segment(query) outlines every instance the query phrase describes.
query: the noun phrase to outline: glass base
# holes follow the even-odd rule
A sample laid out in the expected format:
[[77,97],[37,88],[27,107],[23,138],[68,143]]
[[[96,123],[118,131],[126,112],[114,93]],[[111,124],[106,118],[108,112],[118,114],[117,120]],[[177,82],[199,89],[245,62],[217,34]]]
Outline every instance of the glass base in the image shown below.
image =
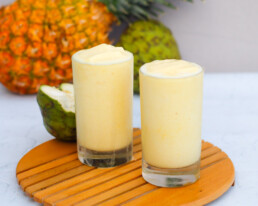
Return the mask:
[[129,162],[132,158],[133,155],[132,150],[132,143],[126,147],[118,150],[112,151],[96,151],[88,149],[78,144],[77,148],[78,150],[78,159],[84,164],[94,167],[106,168],[113,167]]
[[195,163],[189,166],[181,168],[170,169],[168,168],[158,168],[149,164],[143,159],[142,166],[142,175],[145,180],[150,183],[157,186],[164,187],[179,187],[194,183],[195,182],[200,178],[200,160]]

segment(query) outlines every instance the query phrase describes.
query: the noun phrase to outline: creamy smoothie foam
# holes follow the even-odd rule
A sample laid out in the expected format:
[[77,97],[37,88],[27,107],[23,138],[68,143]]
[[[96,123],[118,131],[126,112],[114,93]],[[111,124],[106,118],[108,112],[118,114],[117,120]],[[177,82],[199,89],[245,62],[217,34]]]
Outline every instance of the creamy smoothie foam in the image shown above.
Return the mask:
[[99,45],[90,49],[84,50],[82,50],[76,53],[77,54],[73,57],[75,58],[79,61],[83,63],[94,64],[99,64],[97,65],[106,64],[112,64],[121,62],[129,59],[132,58],[132,54],[130,52],[126,51],[121,47],[115,47],[111,45],[104,44],[100,44],[102,45]]
[[79,51],[73,55],[73,72],[75,92],[76,117],[77,131],[77,140],[79,145],[90,150],[97,151],[115,151],[126,147],[132,143],[132,107],[133,85],[133,55],[129,52],[120,47],[115,47],[110,45],[102,44],[93,48]]
[[150,165],[161,168],[179,168],[188,166],[195,163],[200,159],[201,143],[201,120],[202,98],[202,83],[203,73],[201,67],[193,63],[180,60],[158,60],[153,62],[145,64],[140,71],[140,79],[142,131],[143,156],[145,161]]
[[193,63],[182,60],[179,60],[171,59],[169,60],[161,60],[163,61],[157,60],[146,64],[141,68],[141,72],[148,75],[155,77],[164,78],[181,78],[189,76],[192,76],[201,72],[203,70],[200,66]]

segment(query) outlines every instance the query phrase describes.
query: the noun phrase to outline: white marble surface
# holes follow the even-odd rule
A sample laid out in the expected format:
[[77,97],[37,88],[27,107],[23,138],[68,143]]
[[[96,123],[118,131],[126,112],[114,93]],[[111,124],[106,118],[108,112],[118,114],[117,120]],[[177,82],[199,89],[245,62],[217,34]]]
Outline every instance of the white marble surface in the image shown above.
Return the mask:
[[[258,199],[258,73],[231,73],[227,74],[205,74],[204,99],[203,124],[203,138],[223,149],[234,162],[236,173],[236,179],[235,186],[217,200],[209,204],[211,206],[253,206],[257,205]],[[42,120],[36,100],[35,95],[25,96],[21,96],[10,93],[0,84],[0,194],[1,206],[9,205],[17,205],[21,206],[38,205],[25,195],[19,187],[16,181],[15,172],[16,166],[20,158],[27,152],[34,147],[52,138],[46,131],[42,124]],[[140,119],[139,96],[134,96],[134,127],[140,127]]]

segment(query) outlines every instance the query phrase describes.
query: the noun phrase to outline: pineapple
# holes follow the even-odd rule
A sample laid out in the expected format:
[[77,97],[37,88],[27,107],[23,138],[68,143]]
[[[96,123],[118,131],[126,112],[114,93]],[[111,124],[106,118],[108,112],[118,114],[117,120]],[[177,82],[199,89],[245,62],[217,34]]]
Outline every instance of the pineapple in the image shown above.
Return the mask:
[[0,8],[0,82],[11,91],[20,94],[29,94],[36,93],[42,84],[47,84],[53,86],[58,85],[62,82],[69,82],[72,80],[71,55],[78,50],[92,47],[102,43],[111,43],[107,36],[113,23],[119,21],[128,21],[131,19],[141,19],[148,18],[150,14],[157,14],[158,8],[152,4],[157,3],[172,7],[172,5],[166,0],[125,0],[121,1],[113,0],[16,0],[13,4]]
[[121,46],[134,54],[134,92],[139,94],[139,71],[140,67],[144,64],[155,60],[174,59],[180,59],[180,55],[178,47],[176,42],[170,30],[161,23],[153,20],[147,21],[137,21],[131,24],[128,28],[122,35],[117,45]]

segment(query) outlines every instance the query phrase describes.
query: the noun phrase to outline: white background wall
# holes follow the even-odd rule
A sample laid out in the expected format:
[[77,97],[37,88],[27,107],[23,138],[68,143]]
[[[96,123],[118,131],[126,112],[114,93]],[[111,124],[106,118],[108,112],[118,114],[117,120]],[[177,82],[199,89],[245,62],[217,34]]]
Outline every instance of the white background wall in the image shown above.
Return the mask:
[[[178,10],[172,10],[166,9],[166,12],[159,17],[173,32],[177,40],[183,58],[187,60],[196,62],[204,67],[206,71],[217,72],[233,72],[258,71],[258,0],[207,0],[203,2],[199,0],[195,0],[193,4],[181,1],[182,0],[170,0],[177,6]],[[10,3],[14,0],[0,0],[0,5]]]
[[207,0],[203,2],[199,0],[194,0],[193,4],[177,0],[175,0],[177,7],[177,11],[167,10],[160,18],[165,24],[171,28],[178,42],[183,58],[200,64],[208,71],[216,72],[243,71],[258,71],[258,0]]

